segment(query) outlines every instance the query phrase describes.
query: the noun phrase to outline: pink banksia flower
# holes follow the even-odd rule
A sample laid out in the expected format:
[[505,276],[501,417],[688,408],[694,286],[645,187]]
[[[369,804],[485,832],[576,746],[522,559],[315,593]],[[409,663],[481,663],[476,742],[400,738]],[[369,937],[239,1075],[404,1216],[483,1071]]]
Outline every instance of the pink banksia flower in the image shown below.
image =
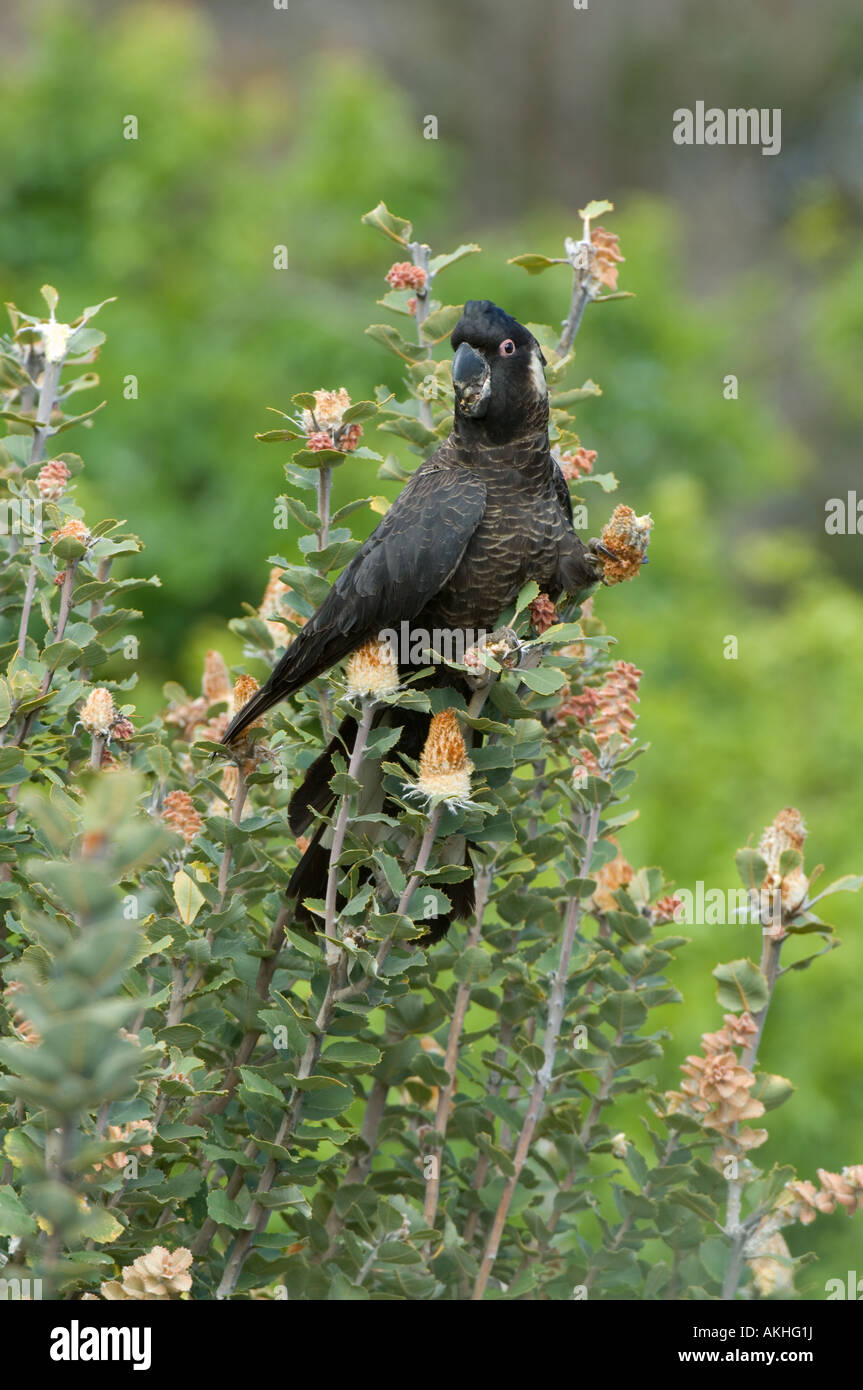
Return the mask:
[[393,289],[409,289],[423,290],[426,284],[427,276],[425,269],[408,261],[393,263],[385,278]]
[[614,734],[620,734],[626,746],[634,742],[630,736],[636,722],[634,707],[638,702],[638,691],[640,679],[643,673],[631,663],[618,661],[613,666],[598,694],[596,707],[590,718],[590,727],[601,746]]
[[226,663],[220,652],[214,649],[209,649],[205,657],[202,690],[203,697],[210,705],[230,700],[232,693],[232,684]]
[[411,296],[407,301],[406,307],[411,315],[415,317],[418,302],[416,297]]
[[714,1034],[704,1033],[702,1040],[702,1055],[689,1055],[681,1068],[684,1077],[679,1090],[665,1092],[668,1115],[680,1112],[695,1117],[705,1129],[717,1131],[722,1142],[713,1153],[713,1165],[720,1166],[729,1157],[735,1157],[766,1142],[768,1135],[766,1129],[740,1125],[745,1121],[758,1118],[766,1111],[764,1104],[750,1093],[757,1079],[740,1058],[734,1046],[743,1046],[755,1025],[747,1013],[732,1023],[733,1015],[725,1015],[725,1027]]
[[307,435],[306,444],[307,449],[313,452],[319,452],[325,450],[334,448],[334,442],[332,437],[328,432],[319,430],[313,430]]
[[59,459],[55,459],[44,464],[37,475],[36,480],[37,487],[42,497],[48,500],[56,500],[61,496],[70,476],[70,471],[65,463]]
[[357,423],[354,423],[342,428],[338,437],[338,447],[345,452],[353,452],[358,446],[363,433],[362,426]]
[[603,544],[614,552],[615,560],[604,558],[604,581],[610,585],[633,579],[645,562],[653,522],[650,515],[637,516],[633,509],[620,503],[615,509],[601,536]]
[[797,1220],[803,1225],[807,1225],[814,1221],[818,1213],[831,1214],[835,1209],[835,1202],[826,1194],[821,1191],[809,1180],[795,1180],[786,1183],[786,1190],[791,1199],[788,1209],[789,1216]]
[[618,267],[625,259],[619,252],[619,235],[608,231],[600,226],[592,228],[590,238],[594,251],[592,275],[611,291],[616,291],[618,287]]
[[581,476],[591,474],[597,455],[597,451],[579,447],[574,450],[567,451],[561,454],[559,463],[565,479],[570,482],[576,480]]
[[171,1251],[161,1246],[156,1246],[146,1254],[140,1256],[130,1265],[123,1269],[119,1279],[103,1282],[100,1290],[103,1298],[110,1300],[139,1300],[166,1301],[189,1292],[192,1282],[190,1271],[193,1261],[192,1253],[184,1246]]
[[683,900],[674,894],[658,899],[652,910],[651,917],[654,925],[663,925],[675,921],[675,915],[683,906]]
[[203,827],[203,821],[188,793],[182,790],[174,790],[166,795],[161,815],[165,823],[173,830],[180,834],[187,844],[191,844]]
[[857,1208],[860,1194],[844,1174],[837,1174],[819,1167],[817,1171],[823,1193],[834,1202],[834,1206],[840,1206],[846,1210],[850,1216]]
[[112,736],[116,739],[123,741],[129,740],[134,737],[135,731],[133,724],[126,716],[118,718],[113,727]]
[[374,637],[355,650],[347,660],[345,671],[346,679],[346,693],[350,699],[373,699],[395,694],[399,687],[399,674],[395,651],[390,644]]

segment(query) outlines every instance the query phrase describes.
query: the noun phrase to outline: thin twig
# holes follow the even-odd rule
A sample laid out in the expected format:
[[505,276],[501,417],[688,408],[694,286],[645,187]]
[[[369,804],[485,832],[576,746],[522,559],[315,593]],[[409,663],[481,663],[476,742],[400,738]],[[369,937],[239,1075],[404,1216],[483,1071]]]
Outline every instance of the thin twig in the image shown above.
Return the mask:
[[[512,1200],[528,1155],[534,1132],[541,1114],[546,1093],[551,1084],[558,1040],[563,1019],[565,996],[570,960],[581,912],[581,899],[576,896],[570,900],[564,922],[559,958],[549,997],[547,1020],[543,1042],[543,1063],[536,1076],[519,1138],[513,1157],[513,1171],[506,1181],[491,1228],[483,1258],[478,1271],[472,1295],[472,1301],[482,1301],[492,1271]],[[582,880],[588,876],[598,831],[601,807],[597,806],[590,813],[586,823],[585,848],[579,875]]]

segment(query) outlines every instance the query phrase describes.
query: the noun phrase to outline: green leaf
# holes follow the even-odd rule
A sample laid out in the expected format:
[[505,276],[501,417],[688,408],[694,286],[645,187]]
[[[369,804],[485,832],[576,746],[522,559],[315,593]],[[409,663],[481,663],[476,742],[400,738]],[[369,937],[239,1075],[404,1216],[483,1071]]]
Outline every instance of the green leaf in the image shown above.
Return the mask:
[[337,1040],[326,1047],[323,1054],[322,1060],[327,1063],[334,1062],[367,1066],[377,1066],[381,1059],[381,1053],[378,1047],[361,1041],[345,1041]]
[[177,908],[180,921],[187,925],[191,925],[205,902],[205,898],[194,880],[183,870],[179,870],[174,878],[172,885],[172,892]]
[[440,254],[430,259],[429,264],[429,269],[432,275],[436,275],[441,271],[464,257],[481,251],[481,247],[475,243],[466,243],[460,245],[454,252]]
[[760,889],[767,875],[768,868],[767,863],[757,850],[749,848],[744,848],[739,850],[735,856],[735,864],[744,887],[754,889]]
[[519,678],[532,690],[542,695],[549,695],[562,688],[566,683],[566,677],[562,672],[554,668],[539,667],[532,670],[518,671]]
[[578,215],[583,221],[591,221],[605,213],[610,212],[614,210],[614,204],[606,199],[590,201],[585,208],[579,210]]
[[223,1189],[215,1189],[207,1194],[207,1210],[211,1219],[219,1225],[228,1227],[232,1229],[242,1229],[249,1224],[239,1204],[228,1197]]
[[779,1075],[773,1075],[765,1073],[757,1073],[756,1082],[750,1093],[752,1098],[761,1101],[767,1111],[776,1108],[785,1102],[792,1095],[796,1088],[790,1080]]
[[436,344],[449,337],[462,315],[462,306],[446,305],[432,311],[422,323],[422,335],[428,341]]
[[406,247],[411,240],[413,231],[412,224],[390,212],[385,203],[381,201],[375,208],[361,217],[361,223],[379,230],[385,236],[401,245]]
[[284,1101],[285,1097],[283,1091],[266,1078],[247,1068],[241,1066],[240,1073],[244,1084],[250,1091],[267,1096],[280,1102]]
[[536,253],[526,253],[510,259],[507,263],[523,267],[529,274],[534,275],[541,273],[550,267],[559,264],[568,264],[566,258],[552,258]]
[[5,1185],[0,1188],[0,1236],[21,1238],[36,1232],[37,1226],[35,1219],[27,1210],[11,1186]]
[[531,579],[520,591],[517,599],[514,613],[513,620],[533,602],[538,597],[539,591],[539,585]]
[[721,1008],[735,1012],[747,1011],[751,1014],[756,1014],[765,1007],[768,997],[768,989],[766,980],[760,969],[749,959],[742,959],[719,965],[711,972],[718,982],[717,999]]
[[812,902],[817,901],[826,896],[842,892],[858,892],[863,885],[863,876],[846,875],[834,881],[821,891]]
[[425,350],[422,346],[410,343],[391,325],[372,324],[364,332],[374,340],[380,343],[406,362],[413,363],[417,362],[425,356]]

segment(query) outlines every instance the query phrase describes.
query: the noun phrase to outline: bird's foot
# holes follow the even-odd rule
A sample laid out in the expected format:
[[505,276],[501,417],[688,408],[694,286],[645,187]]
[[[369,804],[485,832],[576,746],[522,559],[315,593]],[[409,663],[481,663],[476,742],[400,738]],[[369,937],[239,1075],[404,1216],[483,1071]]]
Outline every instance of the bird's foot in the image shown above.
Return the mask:
[[587,543],[584,561],[594,578],[594,582],[608,583],[605,576],[605,564],[607,560],[617,561],[618,556],[598,538],[591,538]]
[[476,691],[492,683],[496,673],[488,668],[483,662],[481,653],[486,653],[495,659],[504,669],[514,669],[521,664],[522,647],[518,636],[511,628],[501,627],[488,636],[483,638],[465,653],[464,662],[468,669],[465,678],[471,689]]

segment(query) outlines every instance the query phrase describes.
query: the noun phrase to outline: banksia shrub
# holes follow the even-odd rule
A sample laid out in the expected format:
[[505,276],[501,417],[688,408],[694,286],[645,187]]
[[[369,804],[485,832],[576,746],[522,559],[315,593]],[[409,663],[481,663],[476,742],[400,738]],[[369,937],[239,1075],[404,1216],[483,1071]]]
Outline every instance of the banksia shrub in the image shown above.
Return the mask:
[[[2,477],[9,501],[45,509],[26,537],[4,535],[5,672],[0,680],[0,901],[3,907],[0,1079],[0,1260],[4,1279],[40,1277],[48,1298],[113,1302],[260,1298],[440,1301],[793,1297],[793,1236],[823,1213],[857,1213],[863,1181],[857,1153],[810,1178],[755,1166],[773,1108],[790,1099],[792,1079],[764,1072],[757,1052],[772,1010],[788,1008],[779,952],[831,939],[812,896],[801,817],[788,809],[735,857],[744,886],[767,898],[750,927],[763,955],[716,966],[717,1032],[675,1041],[667,1023],[687,890],[636,858],[626,834],[637,807],[638,701],[651,698],[632,662],[612,658],[599,585],[595,600],[551,599],[531,580],[501,616],[501,625],[417,680],[382,634],[274,709],[238,751],[221,746],[228,719],[249,700],[363,542],[351,534],[352,505],[331,509],[333,471],[357,452],[389,481],[408,478],[401,457],[429,456],[450,429],[447,338],[461,310],[439,298],[440,275],[477,247],[435,255],[382,203],[362,219],[400,255],[382,306],[408,328],[373,324],[369,333],[398,357],[398,397],[352,402],[345,388],[301,392],[278,407],[279,426],[257,437],[289,452],[277,500],[305,531],[294,561],[262,551],[249,562],[271,568],[262,603],[257,580],[229,628],[242,645],[241,675],[212,648],[194,691],[168,680],[161,713],[138,710],[126,634],[137,618],[126,591],[140,584],[139,539],[113,522],[84,522],[74,499],[78,455],[50,461],[32,402],[43,386],[47,345],[58,390],[39,415],[65,430],[72,374],[103,342],[90,319],[59,325],[50,285],[42,317],[12,311],[12,333],[1,341]],[[596,475],[567,405],[574,318],[562,333],[538,325],[556,399],[554,422],[575,489],[614,490],[613,475]],[[568,267],[577,299],[617,272],[616,240],[589,224],[609,209],[604,202],[583,210],[584,234],[563,259],[526,258]],[[629,578],[642,562],[647,520],[617,507],[607,541]],[[651,1075],[665,1052],[684,1064],[679,1088],[663,1096]],[[305,853],[324,866],[322,897],[314,896],[297,863]],[[320,781],[305,805],[295,793],[309,768]],[[382,516],[387,498],[353,499]]]

